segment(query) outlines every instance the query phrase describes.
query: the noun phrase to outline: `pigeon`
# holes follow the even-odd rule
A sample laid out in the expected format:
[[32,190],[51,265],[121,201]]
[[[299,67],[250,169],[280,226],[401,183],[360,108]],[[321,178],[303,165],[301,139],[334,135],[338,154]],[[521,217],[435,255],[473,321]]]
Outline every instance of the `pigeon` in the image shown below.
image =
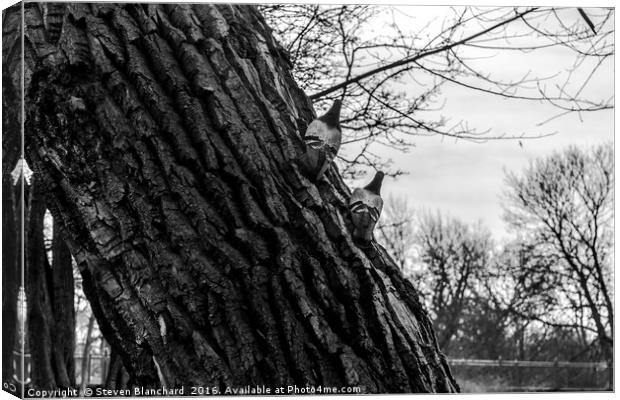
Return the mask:
[[338,152],[341,143],[342,133],[339,120],[341,107],[341,100],[335,100],[331,108],[322,116],[312,121],[309,125],[303,137],[305,143],[306,149],[305,153],[300,158],[300,163],[305,174],[311,179],[316,180],[321,178]]
[[355,240],[364,244],[368,244],[373,239],[373,230],[380,216],[383,205],[383,201],[380,195],[380,190],[384,176],[384,172],[378,171],[373,179],[368,185],[363,188],[356,188],[353,192],[349,203],[349,207],[354,228],[352,234]]

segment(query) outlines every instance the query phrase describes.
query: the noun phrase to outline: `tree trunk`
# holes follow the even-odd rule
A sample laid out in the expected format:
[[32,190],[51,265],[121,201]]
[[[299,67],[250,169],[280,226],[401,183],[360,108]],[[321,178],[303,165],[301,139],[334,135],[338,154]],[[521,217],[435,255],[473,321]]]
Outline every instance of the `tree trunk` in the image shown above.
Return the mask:
[[276,43],[255,7],[219,5],[75,4],[27,3],[26,11],[29,70],[27,112],[27,154],[49,195],[48,204],[81,271],[86,294],[106,339],[123,360],[133,383],[147,387],[197,385],[243,387],[247,385],[288,386],[357,386],[367,393],[453,391],[458,388],[437,345],[430,321],[414,289],[382,247],[358,248],[351,239],[347,204],[350,193],[333,165],[323,180],[313,184],[301,175],[295,161],[303,149],[300,135],[314,115],[310,101],[294,82],[283,50]]
[[27,231],[25,246],[25,284],[27,304],[27,329],[29,347],[32,361],[31,366],[32,383],[34,387],[49,389],[75,387],[75,369],[74,354],[75,320],[73,299],[74,293],[71,255],[59,234],[55,229],[52,246],[54,263],[50,265],[47,257],[43,232],[46,207],[39,181],[34,178],[27,194],[27,212],[24,217]]
[[105,383],[104,387],[111,390],[126,389],[126,386],[123,386],[124,380],[124,375],[126,375],[126,370],[123,364],[121,357],[116,353],[113,350],[110,356],[110,361],[108,370],[106,376]]
[[39,186],[39,182],[35,177],[28,193],[28,212],[26,216],[27,232],[25,250],[26,278],[27,322],[32,365],[32,383],[35,388],[52,389],[57,388],[53,358],[53,343],[52,338],[54,321],[49,288],[52,280],[52,270],[48,261],[44,241],[43,228],[45,211],[46,211],[42,190]]
[[70,252],[59,232],[56,228],[53,233],[53,250],[52,273],[53,283],[52,287],[54,328],[53,333],[53,356],[57,385],[62,388],[76,387],[75,372],[75,328],[76,322],[74,304],[74,285],[72,259]]

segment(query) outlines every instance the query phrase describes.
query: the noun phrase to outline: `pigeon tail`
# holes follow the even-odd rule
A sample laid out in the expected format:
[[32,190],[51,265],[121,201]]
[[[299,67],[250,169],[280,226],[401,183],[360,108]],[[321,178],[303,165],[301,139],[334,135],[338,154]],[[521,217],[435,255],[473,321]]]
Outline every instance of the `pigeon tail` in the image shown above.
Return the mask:
[[369,191],[377,195],[380,195],[380,192],[382,184],[383,179],[385,174],[381,171],[377,171],[373,179],[364,189]]
[[331,108],[327,112],[327,113],[320,117],[318,119],[326,123],[330,127],[335,127],[340,130],[340,114],[342,101],[338,99],[334,101],[334,102]]

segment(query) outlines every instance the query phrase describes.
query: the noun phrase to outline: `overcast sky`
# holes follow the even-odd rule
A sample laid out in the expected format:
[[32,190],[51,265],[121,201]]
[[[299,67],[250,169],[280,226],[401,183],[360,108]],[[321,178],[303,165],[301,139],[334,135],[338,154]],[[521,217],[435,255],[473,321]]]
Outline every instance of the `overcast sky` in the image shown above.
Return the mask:
[[[405,153],[383,147],[379,148],[383,157],[393,159],[393,168],[407,171],[408,175],[384,181],[383,197],[391,195],[406,196],[415,208],[438,209],[468,222],[482,221],[498,239],[506,235],[506,228],[502,219],[501,194],[504,187],[504,170],[518,171],[526,167],[533,158],[543,156],[571,145],[585,147],[613,141],[613,111],[602,111],[591,113],[571,114],[539,126],[538,124],[559,113],[558,109],[546,104],[505,99],[471,90],[448,83],[443,87],[441,99],[447,103],[439,113],[455,122],[462,120],[481,130],[491,129],[489,135],[510,134],[518,135],[522,133],[529,135],[556,133],[546,138],[522,140],[523,147],[515,140],[501,140],[482,143],[438,137],[419,137],[412,139],[416,146]],[[554,48],[532,54],[497,52],[493,58],[482,60],[485,69],[502,77],[516,79],[529,70],[539,76],[566,71],[573,63],[574,55],[569,52]],[[588,86],[588,94],[602,99],[613,95],[613,66],[610,59],[592,79]],[[427,18],[450,11],[440,7],[419,7],[415,9],[404,7],[404,13],[418,16],[410,25],[414,30]],[[579,86],[587,77],[588,67],[573,76],[572,81]],[[581,18],[575,8],[564,13],[563,18]]]

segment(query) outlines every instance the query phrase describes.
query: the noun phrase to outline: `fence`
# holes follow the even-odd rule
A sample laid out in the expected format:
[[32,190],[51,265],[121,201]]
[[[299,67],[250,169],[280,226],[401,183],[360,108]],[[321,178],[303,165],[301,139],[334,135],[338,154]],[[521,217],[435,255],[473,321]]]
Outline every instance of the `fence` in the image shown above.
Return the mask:
[[611,390],[611,377],[613,373],[604,362],[535,361],[509,360],[448,359],[453,374],[460,385],[463,392],[476,392],[551,391],[600,391]]
[[[602,362],[531,361],[512,360],[448,359],[452,371],[463,392],[480,392],[549,391],[599,391],[610,390],[610,372],[607,365]],[[87,372],[87,385],[102,385],[105,381],[109,359],[109,355],[96,355],[92,354],[86,364]],[[77,383],[81,382],[82,356],[75,355]]]
[[[86,385],[102,385],[104,384],[110,359],[109,355],[98,355],[90,354],[86,364]],[[82,380],[82,362],[83,358],[81,354],[74,357],[76,366],[76,381],[79,385]]]

